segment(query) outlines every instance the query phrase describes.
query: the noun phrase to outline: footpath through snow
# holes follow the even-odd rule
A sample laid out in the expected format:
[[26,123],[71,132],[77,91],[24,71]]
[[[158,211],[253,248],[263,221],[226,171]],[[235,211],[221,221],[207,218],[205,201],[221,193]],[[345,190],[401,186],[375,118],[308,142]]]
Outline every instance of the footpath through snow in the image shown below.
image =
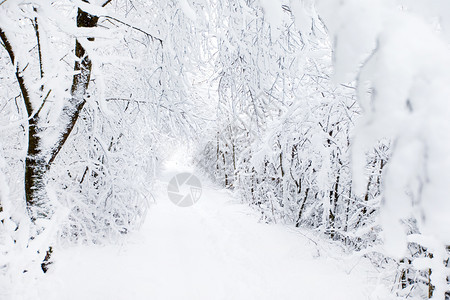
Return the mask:
[[285,226],[259,223],[257,214],[246,206],[238,203],[228,191],[216,188],[206,180],[202,180],[203,192],[200,200],[193,207],[179,208],[169,201],[166,191],[168,181],[176,174],[186,170],[173,163],[167,165],[155,192],[156,204],[151,205],[145,224],[139,233],[131,236],[126,244],[119,246],[82,246],[56,250],[54,257],[56,262],[48,275],[36,283],[35,299],[126,299],[201,300],[230,299],[234,300],[269,299],[273,300],[304,299],[387,299],[387,288],[381,284],[378,273],[366,259],[345,259],[341,251],[324,241],[315,243],[305,236],[305,232]]

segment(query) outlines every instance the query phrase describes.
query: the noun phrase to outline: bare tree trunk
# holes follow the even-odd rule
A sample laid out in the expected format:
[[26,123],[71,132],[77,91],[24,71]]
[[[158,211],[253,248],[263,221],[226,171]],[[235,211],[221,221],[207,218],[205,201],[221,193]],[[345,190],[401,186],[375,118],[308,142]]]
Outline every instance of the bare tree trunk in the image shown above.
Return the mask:
[[45,175],[48,169],[47,159],[44,151],[41,147],[41,138],[38,134],[40,130],[38,126],[38,115],[29,120],[28,133],[28,145],[27,156],[25,162],[25,194],[28,213],[33,223],[40,218],[47,218],[51,216],[51,208],[48,202],[45,191]]
[[305,207],[306,202],[308,198],[308,194],[310,189],[311,188],[307,187],[305,193],[303,201],[299,211],[298,216],[295,227],[299,227],[300,225],[301,220],[303,211]]

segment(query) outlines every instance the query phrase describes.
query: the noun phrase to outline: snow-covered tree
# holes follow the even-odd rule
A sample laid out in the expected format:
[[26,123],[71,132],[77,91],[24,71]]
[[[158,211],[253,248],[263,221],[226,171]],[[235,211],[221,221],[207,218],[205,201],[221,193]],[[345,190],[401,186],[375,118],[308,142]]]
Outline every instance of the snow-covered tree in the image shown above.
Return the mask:
[[[383,241],[386,249],[381,255],[394,258],[399,262],[400,288],[406,293],[415,288],[417,293],[440,297],[448,290],[446,265],[449,240],[445,214],[449,212],[446,188],[446,144],[438,141],[448,133],[446,96],[448,76],[447,65],[448,56],[445,5],[439,2],[427,5],[420,1],[409,3],[389,4],[372,1],[291,1],[287,4],[276,1],[230,1],[218,3],[217,66],[219,99],[216,126],[208,138],[199,163],[223,185],[237,190],[245,201],[254,205],[262,212],[264,219],[274,222],[280,221],[316,229],[356,250],[376,245]],[[368,255],[380,256],[378,250]],[[430,260],[428,265],[419,261]],[[424,285],[428,291],[420,292]]]
[[[163,145],[184,135],[191,135],[201,121],[188,88],[188,70],[192,70],[191,64],[200,64],[198,32],[192,27],[193,16],[183,14],[179,4],[173,1],[149,3],[145,1],[29,1],[13,0],[0,3],[0,54],[2,89],[0,101],[0,171],[0,229],[1,275],[8,279],[26,283],[24,276],[31,280],[39,272],[46,271],[55,239],[63,243],[74,242],[100,243],[119,239],[122,235],[138,228],[145,217],[154,176],[166,150]],[[201,14],[203,7],[197,6],[197,13]],[[146,18],[151,14],[158,18]]]

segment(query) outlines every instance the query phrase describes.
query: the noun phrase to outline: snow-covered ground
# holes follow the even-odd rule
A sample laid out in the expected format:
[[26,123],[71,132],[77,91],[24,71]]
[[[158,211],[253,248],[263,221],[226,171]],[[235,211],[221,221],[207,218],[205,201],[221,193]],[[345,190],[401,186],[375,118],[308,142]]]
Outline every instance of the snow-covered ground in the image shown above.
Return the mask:
[[311,233],[281,225],[270,225],[258,222],[257,214],[246,206],[238,203],[228,191],[219,189],[203,178],[203,196],[194,206],[186,208],[177,207],[169,201],[166,191],[167,183],[173,175],[187,170],[173,163],[167,165],[155,192],[156,204],[151,206],[145,223],[139,233],[131,235],[123,246],[84,246],[56,249],[54,256],[56,262],[50,272],[36,283],[35,295],[42,299],[196,299],[347,299],[388,299],[388,289],[377,271],[367,260],[359,258],[345,258],[341,250],[325,241],[308,239]]

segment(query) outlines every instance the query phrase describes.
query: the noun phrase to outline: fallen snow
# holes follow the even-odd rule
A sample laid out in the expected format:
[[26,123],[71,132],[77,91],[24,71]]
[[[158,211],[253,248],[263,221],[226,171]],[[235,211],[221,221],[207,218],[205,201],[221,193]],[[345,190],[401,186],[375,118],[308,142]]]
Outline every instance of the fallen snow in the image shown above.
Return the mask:
[[170,202],[166,194],[167,183],[173,175],[187,170],[173,163],[168,165],[155,192],[156,204],[151,206],[146,222],[140,232],[132,235],[122,246],[82,246],[66,248],[57,247],[54,256],[56,262],[48,274],[36,282],[36,288],[29,291],[29,297],[35,299],[191,299],[344,299],[388,299],[388,290],[379,279],[380,275],[367,260],[359,258],[345,258],[340,249],[323,240],[310,241],[311,233],[281,225],[270,225],[258,222],[257,214],[246,206],[238,203],[230,192],[219,189],[203,178],[203,191],[201,199],[192,207],[180,208]]

